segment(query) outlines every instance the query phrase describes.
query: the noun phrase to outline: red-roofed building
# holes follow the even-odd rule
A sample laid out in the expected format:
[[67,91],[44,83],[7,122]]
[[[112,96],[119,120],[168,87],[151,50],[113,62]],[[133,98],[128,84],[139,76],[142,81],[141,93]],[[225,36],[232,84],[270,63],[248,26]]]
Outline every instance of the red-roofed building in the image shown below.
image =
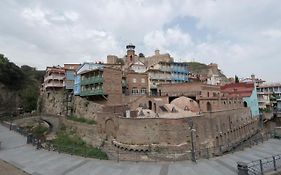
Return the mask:
[[249,83],[244,82],[242,83],[235,83],[227,84],[223,86],[221,86],[221,90],[222,92],[227,94],[231,97],[242,97],[244,102],[244,106],[247,107],[248,107],[251,109],[252,117],[257,117],[259,114],[258,101],[257,97],[257,93],[256,89],[255,84],[251,82]]

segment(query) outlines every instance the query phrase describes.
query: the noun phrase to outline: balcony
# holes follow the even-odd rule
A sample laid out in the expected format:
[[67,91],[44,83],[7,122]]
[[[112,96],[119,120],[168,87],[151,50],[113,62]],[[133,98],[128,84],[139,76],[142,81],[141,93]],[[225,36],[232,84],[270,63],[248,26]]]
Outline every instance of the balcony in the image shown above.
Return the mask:
[[81,91],[80,96],[91,96],[100,95],[104,95],[104,93],[102,89],[96,89],[94,90],[87,90]]
[[52,82],[44,84],[44,88],[55,87],[56,88],[60,88],[64,87],[63,83],[57,83]]
[[64,75],[48,75],[50,76],[46,76],[44,79],[45,83],[46,82],[49,80],[63,80],[65,78]]
[[102,83],[103,82],[103,78],[101,77],[90,77],[92,78],[88,78],[81,81],[81,85],[86,85],[98,83]]
[[173,76],[171,80],[174,81],[181,81],[186,82],[187,80],[188,82],[187,77],[178,77],[174,76],[174,78]]
[[171,71],[174,72],[186,74],[189,72],[185,69],[177,67],[172,67]]

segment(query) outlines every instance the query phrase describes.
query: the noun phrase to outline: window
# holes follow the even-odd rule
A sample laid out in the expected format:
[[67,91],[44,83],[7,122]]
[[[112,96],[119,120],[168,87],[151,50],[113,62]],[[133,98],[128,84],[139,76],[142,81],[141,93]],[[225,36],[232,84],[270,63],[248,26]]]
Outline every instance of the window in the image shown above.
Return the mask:
[[145,79],[143,78],[141,78],[141,83],[145,83]]
[[133,80],[133,83],[136,83],[136,81],[137,83],[136,78],[131,79]]
[[135,88],[132,88],[132,94],[139,94],[139,89]]
[[146,94],[146,88],[142,88],[141,90],[141,94]]

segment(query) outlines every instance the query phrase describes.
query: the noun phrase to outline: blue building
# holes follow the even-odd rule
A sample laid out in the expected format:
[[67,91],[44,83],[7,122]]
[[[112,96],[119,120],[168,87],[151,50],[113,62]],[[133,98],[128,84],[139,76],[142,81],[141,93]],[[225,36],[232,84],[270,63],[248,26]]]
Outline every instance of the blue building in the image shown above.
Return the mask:
[[259,109],[258,104],[257,91],[255,85],[252,91],[251,96],[247,97],[243,97],[244,104],[245,108],[247,105],[250,109],[253,117],[258,117],[259,115]]
[[183,83],[188,82],[188,74],[189,72],[187,67],[187,63],[175,62],[166,62],[162,61],[150,66],[148,70],[146,72],[148,73],[149,85],[149,90],[152,95],[156,95],[157,93],[157,86],[158,84],[173,83]]
[[65,74],[64,86],[66,90],[73,90],[74,88],[74,81],[75,73],[76,69],[81,65],[79,64],[64,64]]
[[74,95],[80,95],[81,91],[81,73],[83,73],[83,72],[91,70],[96,69],[103,66],[102,64],[98,64],[89,62],[86,62],[84,63],[76,69],[76,74],[74,76]]
[[81,89],[81,76],[80,75],[76,75],[74,79],[74,95],[80,95]]

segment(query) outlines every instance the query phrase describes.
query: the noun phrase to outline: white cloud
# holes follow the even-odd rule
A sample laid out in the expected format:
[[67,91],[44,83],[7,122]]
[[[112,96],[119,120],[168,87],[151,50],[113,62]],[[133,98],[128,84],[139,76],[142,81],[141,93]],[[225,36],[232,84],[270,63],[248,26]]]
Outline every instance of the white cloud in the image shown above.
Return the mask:
[[63,14],[67,17],[65,18],[67,18],[74,22],[78,20],[79,18],[79,14],[75,12],[72,11],[68,11]]
[[267,37],[274,38],[280,38],[281,36],[281,30],[275,29],[267,29],[269,30],[262,31],[261,34]]
[[[280,54],[281,20],[281,6],[279,1],[273,0],[250,0],[246,2],[244,0],[230,1],[217,0],[213,1],[207,0],[196,1],[192,0],[176,0],[172,1],[164,0],[151,1],[147,0],[122,0],[100,0],[79,2],[74,0],[46,1],[38,1],[34,0],[24,1],[9,0],[0,4],[0,52],[6,54],[11,60],[21,64],[30,64],[42,68],[50,64],[61,64],[65,62],[81,62],[89,60],[105,60],[106,54],[116,54],[122,56],[125,52],[125,45],[130,42],[134,43],[138,51],[148,55],[157,47],[164,52],[169,52],[177,60],[198,60],[206,63],[217,62],[227,75],[241,74],[241,76],[246,76],[252,73],[263,75],[266,79],[278,81],[281,73],[278,67],[281,63]],[[181,17],[191,17],[195,19],[195,23],[183,22],[190,25],[181,25],[177,19]],[[270,70],[265,68],[270,66]]]
[[157,49],[159,49],[166,52],[171,52],[177,54],[173,56],[183,56],[184,53],[187,48],[193,45],[193,43],[191,37],[188,33],[184,33],[182,30],[177,27],[173,27],[175,28],[169,28],[164,31],[160,31],[158,30],[151,32],[144,36],[144,44],[146,48]]
[[22,15],[30,24],[35,25],[39,24],[43,25],[47,25],[51,24],[46,20],[45,16],[46,18],[46,13],[39,8],[38,7],[34,9],[28,8],[27,8],[22,11]]

